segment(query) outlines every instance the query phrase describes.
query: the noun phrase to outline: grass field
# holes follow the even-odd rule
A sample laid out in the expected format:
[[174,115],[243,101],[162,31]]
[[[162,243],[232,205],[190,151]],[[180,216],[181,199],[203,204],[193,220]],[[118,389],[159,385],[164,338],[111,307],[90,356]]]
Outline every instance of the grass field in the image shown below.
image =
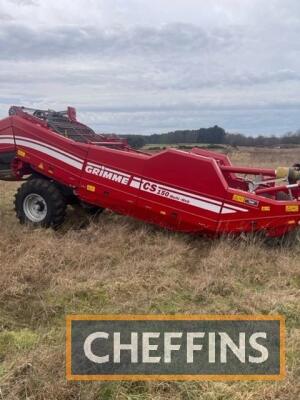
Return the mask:
[[[106,212],[96,220],[88,222],[85,216],[70,210],[67,223],[60,231],[30,229],[19,225],[12,209],[13,196],[18,184],[0,182],[0,399],[87,400],[130,399],[134,400],[159,399],[206,400],[298,400],[300,395],[300,243],[295,238],[291,243],[270,247],[254,238],[247,240],[229,238],[211,241],[203,238],[167,232],[125,217]],[[70,383],[65,381],[65,314],[70,313],[243,313],[284,314],[287,320],[287,378],[280,382],[196,382]],[[299,151],[295,149],[250,149],[233,151],[230,158],[238,164],[267,166],[290,165],[299,161]]]

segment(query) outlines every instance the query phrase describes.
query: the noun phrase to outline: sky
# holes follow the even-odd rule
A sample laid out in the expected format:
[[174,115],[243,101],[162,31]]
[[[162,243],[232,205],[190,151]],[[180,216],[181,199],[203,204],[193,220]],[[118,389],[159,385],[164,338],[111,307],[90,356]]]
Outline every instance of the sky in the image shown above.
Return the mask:
[[165,132],[177,129],[194,129],[216,125],[222,126],[227,132],[238,132],[251,135],[266,134],[281,134],[300,129],[300,0],[51,0],[0,0],[0,118],[6,116],[10,105],[20,105],[45,109],[63,110],[69,105],[77,107],[79,119],[99,132],[132,133],[147,134]]

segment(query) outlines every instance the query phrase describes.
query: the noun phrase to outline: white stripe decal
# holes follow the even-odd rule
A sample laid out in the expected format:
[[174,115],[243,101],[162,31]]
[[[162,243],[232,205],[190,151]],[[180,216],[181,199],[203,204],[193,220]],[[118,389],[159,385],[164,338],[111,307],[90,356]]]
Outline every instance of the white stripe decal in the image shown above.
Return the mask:
[[83,163],[75,160],[74,159],[62,154],[57,151],[52,150],[45,146],[39,144],[21,140],[17,140],[17,145],[21,145],[25,147],[31,148],[35,150],[39,151],[50,156],[76,168],[80,170],[82,169]]
[[194,199],[192,198],[188,198],[188,196],[185,196],[181,202],[185,203],[184,199],[185,200],[187,200],[188,204],[196,207],[199,208],[214,212],[215,213],[219,213],[221,208],[220,206],[209,203],[199,200]]
[[183,191],[179,191],[168,186],[165,186],[143,179],[141,185],[140,190],[162,197],[182,203],[187,204],[185,205],[190,205],[216,213],[219,213],[221,209],[221,202],[217,202],[220,204],[214,204],[214,200],[208,199],[207,200],[201,196],[197,196],[193,194]]
[[140,188],[141,181],[139,181],[135,179],[133,179],[130,184],[130,186],[135,188],[138,189]]
[[79,162],[83,162],[84,160],[80,158],[62,150],[58,148],[52,146],[46,143],[41,142],[33,139],[29,139],[21,136],[15,136],[16,140],[16,141],[21,140],[31,143],[39,144],[40,145],[44,147],[46,147],[52,150],[63,154],[70,158],[72,158],[77,161]]
[[[174,188],[157,183],[150,181],[146,180],[142,180],[143,184],[146,183],[153,184],[157,185],[160,189],[168,191],[171,191],[179,195],[185,195],[191,197],[195,198],[193,199],[201,200],[218,205],[222,205],[222,202],[202,196],[201,196],[191,193]],[[133,177],[133,179],[139,179],[141,178],[136,177]]]
[[239,207],[226,203],[224,203],[224,206],[228,207],[234,210],[245,212],[248,212],[248,209],[246,209]]
[[4,138],[0,138],[0,144],[14,144],[14,140],[12,139]]
[[236,211],[231,209],[229,209],[225,207],[223,207],[221,213],[222,214],[229,214],[236,213]]

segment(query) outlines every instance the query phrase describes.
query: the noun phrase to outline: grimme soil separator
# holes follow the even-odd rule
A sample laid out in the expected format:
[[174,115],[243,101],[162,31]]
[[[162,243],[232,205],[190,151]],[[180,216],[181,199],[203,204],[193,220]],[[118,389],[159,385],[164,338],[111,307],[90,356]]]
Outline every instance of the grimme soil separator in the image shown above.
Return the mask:
[[98,135],[90,128],[77,121],[76,110],[70,106],[66,111],[39,110],[12,106],[8,117],[0,121],[0,180],[25,180],[16,193],[15,208],[20,222],[56,228],[64,222],[67,205],[78,203],[90,212],[100,212],[105,208],[177,231],[217,235],[226,233],[261,232],[270,237],[281,236],[297,227],[300,223],[300,166],[296,164],[292,167],[280,167],[276,169],[268,169],[233,166],[226,155],[197,148],[188,152],[170,148],[153,155],[130,148],[125,141],[113,135]]

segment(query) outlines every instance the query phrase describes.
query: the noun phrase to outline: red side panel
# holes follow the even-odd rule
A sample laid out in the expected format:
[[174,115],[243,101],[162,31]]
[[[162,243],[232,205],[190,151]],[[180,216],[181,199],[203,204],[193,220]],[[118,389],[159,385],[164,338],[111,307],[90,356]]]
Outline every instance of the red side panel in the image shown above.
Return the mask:
[[80,181],[81,175],[87,152],[88,146],[81,143],[77,143],[58,134],[42,126],[40,126],[17,116],[13,116],[13,128],[17,151],[17,155],[25,162],[29,164],[40,172],[48,176],[52,176],[58,181],[69,186],[78,186]]
[[221,153],[210,151],[208,150],[195,147],[191,151],[191,153],[200,155],[206,157],[212,158],[214,159],[222,165],[226,166],[230,166],[232,165],[230,160],[227,155]]
[[134,175],[140,176],[143,170],[145,161],[150,156],[132,152],[121,151],[100,146],[96,146],[90,145],[89,151],[80,187],[77,193],[83,200],[109,208],[115,211],[136,216],[136,210],[137,200],[139,192],[131,185],[132,179]]
[[213,159],[171,149],[153,156],[109,149],[101,147],[91,146],[82,178],[82,184],[78,192],[79,197],[88,202],[101,205],[126,214],[131,214],[138,218],[163,226],[184,231],[215,231],[217,227],[227,184],[216,163]]
[[13,134],[12,121],[11,116],[0,121],[0,154],[15,152],[15,144]]
[[227,185],[223,177],[219,172],[215,160],[200,156],[176,150],[171,149],[153,156],[146,161],[140,186],[141,193],[138,204],[140,209],[149,215],[148,219],[155,223],[184,231],[200,231],[204,230],[208,232],[215,230],[219,219],[222,203],[222,199]]

